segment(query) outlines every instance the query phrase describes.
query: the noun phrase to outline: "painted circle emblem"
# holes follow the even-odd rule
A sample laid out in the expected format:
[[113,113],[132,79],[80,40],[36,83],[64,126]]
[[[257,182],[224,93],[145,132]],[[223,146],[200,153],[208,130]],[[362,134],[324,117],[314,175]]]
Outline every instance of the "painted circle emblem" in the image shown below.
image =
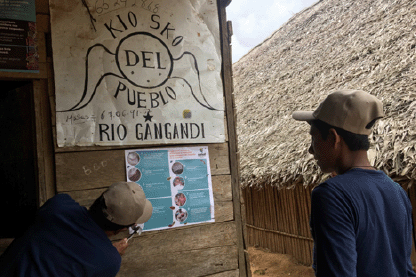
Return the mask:
[[173,58],[166,44],[161,40],[152,34],[145,32],[137,32],[129,35],[122,39],[119,44],[116,51],[116,63],[122,75],[132,84],[138,87],[145,88],[156,88],[166,83],[172,73],[173,67]]

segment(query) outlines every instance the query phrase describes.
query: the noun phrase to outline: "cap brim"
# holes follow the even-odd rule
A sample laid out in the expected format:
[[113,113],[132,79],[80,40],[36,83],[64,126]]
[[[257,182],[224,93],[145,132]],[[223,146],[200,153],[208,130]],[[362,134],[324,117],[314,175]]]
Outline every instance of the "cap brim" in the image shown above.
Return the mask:
[[315,120],[315,119],[313,115],[313,111],[297,111],[292,113],[292,118],[299,121],[310,121]]
[[146,202],[143,213],[140,217],[136,222],[136,224],[141,224],[146,222],[151,218],[153,209],[151,202],[147,199],[146,198]]

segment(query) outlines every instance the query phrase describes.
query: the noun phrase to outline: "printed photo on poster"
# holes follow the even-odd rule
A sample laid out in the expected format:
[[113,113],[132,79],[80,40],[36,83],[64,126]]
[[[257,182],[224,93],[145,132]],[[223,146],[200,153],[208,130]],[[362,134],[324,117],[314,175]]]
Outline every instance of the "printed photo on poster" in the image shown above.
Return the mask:
[[143,231],[167,229],[183,226],[189,224],[196,224],[206,222],[215,222],[213,194],[209,160],[208,147],[205,146],[201,147],[170,148],[166,149],[151,149],[129,150],[125,150],[125,158],[127,181],[135,182],[143,188],[147,198],[152,203],[153,209],[153,214],[149,221],[144,224]]

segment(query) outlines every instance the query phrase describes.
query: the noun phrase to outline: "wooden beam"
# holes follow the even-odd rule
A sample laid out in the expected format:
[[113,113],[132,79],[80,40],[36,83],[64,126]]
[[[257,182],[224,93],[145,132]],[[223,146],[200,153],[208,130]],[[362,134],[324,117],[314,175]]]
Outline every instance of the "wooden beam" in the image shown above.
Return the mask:
[[[147,235],[151,234],[154,235],[158,233],[162,233],[167,232],[174,230],[181,232],[181,230],[193,229],[197,226],[200,226],[200,228],[212,228],[208,226],[217,226],[218,224],[229,223],[235,226],[235,222],[233,220],[233,206],[231,200],[226,202],[215,202],[215,223],[209,222],[192,225],[184,225],[180,227],[171,228],[169,229],[159,230],[145,231],[142,235],[146,234]],[[122,231],[116,235],[111,237],[111,241],[117,241],[129,236],[128,231]],[[213,236],[215,236],[215,232],[212,232]],[[235,241],[237,237],[235,234],[234,239],[235,237]],[[142,236],[138,237],[141,238]]]
[[[111,150],[109,151],[100,151],[80,152],[60,153],[56,154],[56,181],[57,189],[59,192],[107,187],[113,182],[119,180],[126,180],[125,165],[125,150]],[[227,175],[230,171],[230,167],[228,157],[228,143],[221,144],[208,144],[210,159],[211,172],[212,176],[219,175]]]
[[49,1],[47,0],[35,0],[35,5],[36,13],[39,14],[49,14]]
[[235,246],[237,242],[236,236],[235,234],[236,230],[234,222],[224,222],[222,223],[209,223],[205,224],[191,225],[187,229],[175,228],[158,231],[153,231],[143,232],[142,235],[133,237],[129,242],[129,250],[132,249],[132,254],[137,255],[135,248],[139,251],[144,251],[146,253],[141,253],[141,256],[147,255],[151,256],[160,254],[160,250],[164,248],[164,246],[168,246],[168,248],[161,252],[172,253],[176,253],[180,247],[185,251],[190,250],[206,249],[224,246]]
[[[214,203],[219,202],[232,201],[232,195],[230,181],[230,175],[221,175],[212,177],[212,182],[214,198]],[[100,188],[98,189],[93,189],[72,191],[64,192],[68,194],[82,206],[89,207],[93,202],[99,195],[107,189],[105,188]]]
[[39,32],[45,33],[49,33],[51,32],[50,23],[50,16],[45,14],[37,14],[36,17],[36,30],[39,34]]
[[205,276],[208,277],[239,277],[239,269],[234,269],[236,270],[227,271],[223,272],[210,275]]
[[46,53],[46,44],[45,33],[41,32],[38,32],[37,36],[38,50],[39,59],[39,63],[45,63],[47,62]]
[[238,247],[238,253],[240,276],[251,276],[249,265],[245,252],[246,246],[244,238],[244,234],[240,200],[239,165],[236,126],[236,115],[233,93],[232,65],[231,48],[230,44],[232,31],[231,24],[227,24],[226,13],[225,7],[230,3],[218,0],[217,4],[218,4],[220,24],[222,55],[223,60],[222,67],[222,75],[224,88],[228,133],[230,166],[231,170],[231,179],[233,196],[234,214],[237,227]]
[[33,80],[34,105],[35,117],[36,139],[37,168],[38,176],[38,202],[40,206],[55,194],[54,161],[53,145],[51,129],[49,100],[48,91],[48,81],[44,79],[39,80]]
[[[119,272],[120,276],[144,276],[148,277],[173,276],[189,277],[202,276],[218,273],[235,269],[238,267],[237,250],[237,246],[222,246],[218,247],[193,250],[180,245],[174,248],[168,242],[162,245],[156,243],[152,246],[159,250],[158,255],[149,255],[143,250],[137,247],[137,251],[130,251],[123,256],[121,268]],[[214,236],[208,233],[205,240],[211,240]],[[187,237],[183,237],[185,242]],[[201,236],[201,242],[203,241]]]
[[0,79],[3,80],[13,80],[32,79],[46,79],[47,77],[47,63],[39,63],[39,73],[16,72],[10,72],[0,71]]

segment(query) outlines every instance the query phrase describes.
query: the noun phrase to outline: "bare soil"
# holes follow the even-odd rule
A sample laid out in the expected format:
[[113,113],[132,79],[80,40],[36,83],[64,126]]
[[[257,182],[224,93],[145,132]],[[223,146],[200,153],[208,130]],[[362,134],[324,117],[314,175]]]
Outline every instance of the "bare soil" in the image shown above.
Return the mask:
[[[253,277],[264,276],[270,276],[279,277],[284,276],[307,277],[315,277],[312,267],[303,265],[301,264],[295,259],[290,255],[274,253],[270,252],[270,250],[258,247],[248,247],[249,257],[250,261],[251,273]],[[416,266],[413,266],[413,269],[416,273]]]
[[272,253],[267,249],[252,247],[248,247],[251,271],[253,277],[264,276],[273,276],[278,277],[282,276],[307,277],[315,277],[314,272],[312,268],[301,264],[296,261],[292,256],[284,254]]

